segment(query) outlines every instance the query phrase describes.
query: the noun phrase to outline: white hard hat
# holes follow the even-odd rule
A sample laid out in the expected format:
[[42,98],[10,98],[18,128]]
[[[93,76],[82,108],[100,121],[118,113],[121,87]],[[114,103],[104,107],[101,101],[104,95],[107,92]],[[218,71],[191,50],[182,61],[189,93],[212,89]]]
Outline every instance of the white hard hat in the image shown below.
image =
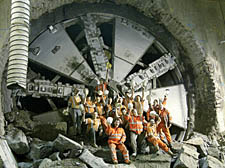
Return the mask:
[[155,120],[153,119],[151,119],[150,122],[151,124],[155,124]]
[[108,117],[107,120],[107,124],[111,125],[113,121],[113,118],[112,117]]
[[108,95],[109,93],[108,89],[107,91],[106,89],[104,92],[104,95]]
[[133,107],[133,103],[128,103],[128,109],[132,109]]
[[134,87],[136,82],[133,80],[131,82],[131,87]]
[[154,111],[151,111],[150,114],[150,116],[153,116],[158,114]]
[[99,79],[98,81],[97,79],[97,85],[101,84],[100,83]]
[[147,86],[147,82],[149,81],[145,80],[142,84],[144,88],[145,87]]
[[84,111],[84,105],[82,104],[80,104],[79,107],[81,111]]
[[151,103],[151,95],[149,95],[151,94],[147,95],[147,97],[146,97],[149,103]]
[[98,90],[98,94],[100,97],[103,93],[101,90]]
[[84,94],[87,96],[89,92],[88,88],[84,88]]

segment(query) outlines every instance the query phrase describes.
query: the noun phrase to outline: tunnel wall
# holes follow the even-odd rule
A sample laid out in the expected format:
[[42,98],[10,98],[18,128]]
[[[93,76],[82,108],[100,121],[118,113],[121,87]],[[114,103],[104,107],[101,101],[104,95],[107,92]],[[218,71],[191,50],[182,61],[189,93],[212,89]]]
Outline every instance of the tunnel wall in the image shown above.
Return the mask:
[[[217,83],[218,81],[223,82],[222,73],[219,67],[221,64],[209,53],[204,51],[203,47],[199,43],[193,33],[188,29],[173,15],[168,10],[167,5],[165,8],[165,2],[158,0],[115,0],[114,2],[119,5],[128,5],[135,8],[146,16],[155,19],[171,33],[179,42],[182,46],[182,57],[178,58],[179,67],[182,71],[185,80],[189,98],[189,111],[191,119],[190,127],[198,131],[205,133],[220,132],[224,132],[224,114],[223,99],[221,98],[223,95],[223,87]],[[53,4],[51,0],[31,0],[31,19],[35,20],[45,13],[51,14],[52,10],[65,4],[68,4],[74,2],[80,2],[101,3],[104,1],[98,0],[54,0]],[[4,68],[3,68],[7,61],[5,54],[4,54],[7,50],[7,46],[4,46],[0,57],[4,58],[0,66],[1,75]],[[9,3],[5,0],[0,0],[0,6],[5,6],[9,7]],[[0,41],[6,44],[7,36],[5,31],[4,36]],[[7,19],[0,18],[7,22]],[[189,81],[194,80],[194,84]],[[63,8],[60,12],[64,13]],[[58,20],[61,18],[56,18],[54,19]]]

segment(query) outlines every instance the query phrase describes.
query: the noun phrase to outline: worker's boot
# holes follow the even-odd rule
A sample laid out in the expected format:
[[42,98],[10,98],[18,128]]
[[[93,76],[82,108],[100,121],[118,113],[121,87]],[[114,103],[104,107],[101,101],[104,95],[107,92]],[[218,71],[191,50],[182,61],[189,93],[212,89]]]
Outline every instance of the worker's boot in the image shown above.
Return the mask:
[[118,161],[117,160],[113,160],[113,164],[118,164]]
[[127,164],[131,164],[131,161],[129,160],[125,160],[126,165]]
[[175,155],[170,149],[167,153],[172,157],[175,156]]

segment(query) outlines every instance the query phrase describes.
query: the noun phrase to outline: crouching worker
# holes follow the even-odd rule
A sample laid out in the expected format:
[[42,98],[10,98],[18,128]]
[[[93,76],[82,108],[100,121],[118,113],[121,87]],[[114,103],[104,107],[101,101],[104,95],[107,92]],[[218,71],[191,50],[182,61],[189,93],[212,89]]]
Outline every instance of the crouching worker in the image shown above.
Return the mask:
[[[129,159],[129,153],[124,143],[126,140],[126,135],[124,131],[124,129],[119,127],[120,125],[121,120],[118,118],[114,118],[113,123],[112,121],[112,126],[108,124],[107,125],[106,131],[105,131],[108,136],[109,136],[108,141],[109,147],[111,151],[112,160],[114,164],[118,164],[117,156],[116,151],[117,147],[120,150],[123,155],[124,160],[126,164],[130,164],[131,163]],[[102,117],[100,117],[103,123],[106,123],[106,119]]]
[[85,117],[83,117],[83,121],[86,125],[87,124],[86,134],[87,134],[90,139],[91,143],[92,146],[94,147],[98,147],[96,143],[96,134],[98,131],[100,135],[101,134],[103,130],[101,126],[101,122],[99,118],[98,117],[98,113],[96,112],[94,112],[92,118],[93,119],[89,118],[85,119]]
[[172,156],[174,155],[170,149],[168,148],[166,144],[162,142],[158,136],[156,128],[155,120],[153,119],[151,119],[149,124],[147,128],[147,138],[148,142],[149,142],[155,146],[158,151],[159,149],[160,148],[170,155]]

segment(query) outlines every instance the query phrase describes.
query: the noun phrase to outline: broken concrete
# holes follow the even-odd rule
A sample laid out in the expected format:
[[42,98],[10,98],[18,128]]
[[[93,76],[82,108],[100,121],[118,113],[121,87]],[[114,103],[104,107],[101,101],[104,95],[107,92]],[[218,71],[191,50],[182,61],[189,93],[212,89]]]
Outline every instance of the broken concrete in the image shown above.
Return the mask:
[[136,168],[136,166],[132,163],[129,165],[124,164],[110,165],[107,167],[111,168]]
[[31,162],[32,163],[26,162],[20,162],[19,164],[18,162],[18,167],[21,168],[33,168],[33,163]]
[[90,152],[89,150],[85,149],[79,158],[81,160],[88,165],[93,168],[107,168],[108,166],[109,165],[105,163],[102,158],[97,157],[95,156],[91,153]]
[[52,162],[52,160],[47,158],[43,159],[43,160],[39,166],[39,168],[45,168],[49,167],[49,166]]
[[189,168],[189,167],[193,168],[197,168],[198,166],[198,159],[199,153],[197,151],[196,147],[186,144],[185,143],[182,147],[182,151],[179,155],[175,163],[174,164],[173,168]]
[[69,154],[68,157],[69,158],[77,158],[82,152],[82,150],[78,150],[74,149],[76,150],[72,149]]
[[225,167],[224,163],[223,163],[217,159],[213,157],[208,155],[208,156],[201,159],[200,160],[199,162],[200,168],[225,168]]
[[63,152],[67,150],[73,150],[71,149],[78,150],[82,150],[83,148],[80,144],[60,134],[59,134],[57,138],[54,140],[53,145],[54,149],[59,150],[57,151]]
[[189,156],[189,155],[185,153],[181,153],[178,157],[178,158],[175,163],[173,167],[174,168],[197,168],[198,166],[198,160],[194,159],[194,158]]
[[34,160],[42,159],[46,157],[47,157],[53,153],[53,144],[52,142],[48,142],[40,140],[41,139],[34,138],[31,143],[30,148],[31,148],[29,153],[27,154],[27,158]]
[[58,152],[56,152],[52,154],[49,156],[49,160],[50,159],[53,161],[57,160],[61,160],[60,156],[58,155],[61,153]]
[[52,161],[49,159],[45,159],[47,160],[43,160],[43,161],[39,167],[40,168],[75,168],[73,167],[80,168],[87,168],[87,166],[78,159],[66,159],[59,161]]
[[2,167],[7,168],[17,168],[17,163],[8,145],[6,140],[0,139],[0,165],[2,165]]
[[208,148],[208,155],[209,155],[218,159],[219,160],[223,159],[222,158],[222,152],[220,152],[218,148],[211,146],[209,147]]
[[52,141],[59,135],[57,134],[61,134],[66,135],[67,131],[67,124],[66,122],[50,123],[52,122],[46,123],[38,122],[35,126],[33,131],[31,135],[33,137],[34,137],[47,141]]
[[7,135],[5,136],[9,146],[13,152],[15,152],[17,154],[24,154],[28,152],[29,152],[30,148],[29,147],[28,141],[24,133],[20,130],[16,128],[13,128],[7,131]]
[[31,119],[31,117],[30,112],[21,110],[21,111],[10,112],[8,113],[7,114],[12,117],[7,117],[12,119],[13,120],[8,122],[12,122],[14,126],[20,129],[25,133],[28,133],[33,132],[35,124]]
[[189,141],[184,141],[184,143],[192,145],[196,147],[198,152],[200,153],[200,158],[203,157],[207,156],[207,145],[204,141],[202,137],[195,137],[188,140]]
[[143,155],[137,155],[136,159],[135,160],[134,165],[139,168],[146,168],[144,167],[154,168],[158,167],[163,168],[170,168],[171,160],[171,156],[170,156],[167,154],[159,153],[161,154],[155,153],[157,154]]

